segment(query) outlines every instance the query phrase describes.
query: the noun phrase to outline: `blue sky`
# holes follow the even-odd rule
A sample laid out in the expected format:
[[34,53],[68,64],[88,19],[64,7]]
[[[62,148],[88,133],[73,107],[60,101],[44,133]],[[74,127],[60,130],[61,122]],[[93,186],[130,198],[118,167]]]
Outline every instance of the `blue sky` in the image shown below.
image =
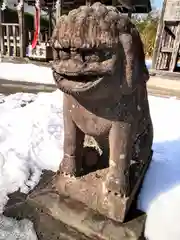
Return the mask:
[[153,5],[157,8],[161,8],[162,6],[163,0],[151,0],[152,7]]

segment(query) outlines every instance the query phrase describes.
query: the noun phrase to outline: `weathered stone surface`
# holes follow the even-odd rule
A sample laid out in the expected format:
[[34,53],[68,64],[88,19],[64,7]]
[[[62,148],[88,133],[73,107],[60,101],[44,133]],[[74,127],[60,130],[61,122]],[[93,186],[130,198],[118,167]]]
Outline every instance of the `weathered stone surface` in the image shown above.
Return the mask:
[[[18,219],[27,218],[34,222],[33,223],[39,240],[55,240],[59,239],[64,240],[75,240],[79,239],[84,240],[92,240],[96,239],[109,240],[138,240],[143,239],[143,234],[145,215],[132,208],[129,215],[126,223],[118,223],[104,216],[84,205],[84,204],[69,197],[60,195],[52,189],[51,183],[46,184],[51,181],[51,176],[47,177],[45,173],[41,182],[37,187],[25,200],[16,196],[14,203],[12,198],[6,208],[4,214],[7,216],[18,218]],[[19,202],[16,200],[19,199]]]

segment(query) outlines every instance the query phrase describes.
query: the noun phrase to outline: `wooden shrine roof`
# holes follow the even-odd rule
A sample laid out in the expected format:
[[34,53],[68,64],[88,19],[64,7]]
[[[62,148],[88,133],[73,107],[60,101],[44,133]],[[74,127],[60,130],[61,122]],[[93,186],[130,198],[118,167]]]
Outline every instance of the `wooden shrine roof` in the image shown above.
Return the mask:
[[[134,9],[133,13],[147,13],[151,11],[151,4],[150,0],[131,0],[133,3]],[[62,0],[63,4],[62,3],[63,12],[66,12],[78,7],[82,5],[85,5],[86,1],[87,0]],[[107,5],[112,5],[112,1],[117,3],[115,5],[119,10],[121,12],[127,13],[127,9],[124,7],[123,6],[123,2],[130,1],[130,0],[103,0],[99,1]],[[45,6],[55,6],[56,2],[56,0],[43,0],[44,3],[45,1]],[[25,0],[29,5],[33,5],[35,4],[35,0]],[[42,0],[40,0],[41,3]]]

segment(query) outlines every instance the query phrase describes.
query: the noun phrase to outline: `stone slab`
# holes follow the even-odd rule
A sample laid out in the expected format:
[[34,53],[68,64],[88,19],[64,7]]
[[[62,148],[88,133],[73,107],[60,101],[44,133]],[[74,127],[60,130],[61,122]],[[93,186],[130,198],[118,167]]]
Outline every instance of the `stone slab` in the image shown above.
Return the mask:
[[146,218],[145,214],[132,208],[132,209],[127,222],[122,224],[109,219],[95,211],[89,208],[85,205],[68,197],[62,197],[57,193],[43,188],[43,192],[41,187],[26,198],[24,202],[9,205],[5,210],[4,214],[10,217],[14,217],[18,219],[26,218],[32,221],[39,240],[55,240],[59,239],[64,240],[103,240],[142,240],[144,239],[143,234],[145,218]]

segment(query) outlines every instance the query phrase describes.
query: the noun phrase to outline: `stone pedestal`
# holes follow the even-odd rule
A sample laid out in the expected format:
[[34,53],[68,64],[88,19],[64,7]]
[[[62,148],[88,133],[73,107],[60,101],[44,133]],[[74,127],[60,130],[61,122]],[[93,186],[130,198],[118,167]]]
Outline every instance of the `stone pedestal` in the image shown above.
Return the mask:
[[[96,171],[78,179],[73,179],[60,176],[57,182],[57,174],[54,178],[54,173],[44,173],[39,185],[26,197],[16,194],[10,196],[10,200],[5,209],[4,214],[6,216],[17,218],[17,219],[28,218],[34,223],[34,227],[39,240],[55,240],[59,239],[64,240],[75,240],[79,239],[84,240],[92,240],[96,239],[109,240],[144,240],[143,234],[145,218],[145,214],[141,213],[135,209],[135,199],[148,166],[151,159],[151,156],[139,171],[137,180],[133,186],[130,197],[125,199],[117,199],[116,196],[110,196],[109,200],[111,205],[105,204],[98,195],[102,181],[103,176],[106,174],[106,169]],[[126,215],[126,223],[120,223],[120,221],[124,221]],[[56,185],[56,190],[53,186],[54,180]],[[113,212],[113,215],[108,214]],[[126,214],[129,209],[127,217]]]
[[143,161],[135,161],[131,163],[130,168],[130,195],[127,197],[122,197],[120,194],[111,192],[112,191],[106,192],[105,189],[104,184],[106,180],[106,176],[108,175],[108,168],[103,169],[92,172],[84,175],[78,178],[61,175],[57,175],[52,182],[54,187],[58,192],[61,196],[70,198],[82,204],[82,203],[95,211],[97,211],[101,214],[117,222],[124,222],[127,214],[134,199],[136,199],[137,194],[142,184],[142,181],[146,172],[152,157],[152,152],[148,159],[146,159]]
[[69,197],[64,197],[55,192],[52,191],[47,188],[42,191],[38,188],[26,198],[25,201],[13,203],[6,207],[4,214],[7,216],[14,217],[18,219],[27,218],[32,221],[39,240],[58,240],[56,239],[65,240],[92,240],[96,239],[109,240],[143,240],[143,232],[145,219],[145,215],[137,211],[131,211],[129,217],[132,217],[125,223],[118,223],[108,218],[89,208],[84,204]]

